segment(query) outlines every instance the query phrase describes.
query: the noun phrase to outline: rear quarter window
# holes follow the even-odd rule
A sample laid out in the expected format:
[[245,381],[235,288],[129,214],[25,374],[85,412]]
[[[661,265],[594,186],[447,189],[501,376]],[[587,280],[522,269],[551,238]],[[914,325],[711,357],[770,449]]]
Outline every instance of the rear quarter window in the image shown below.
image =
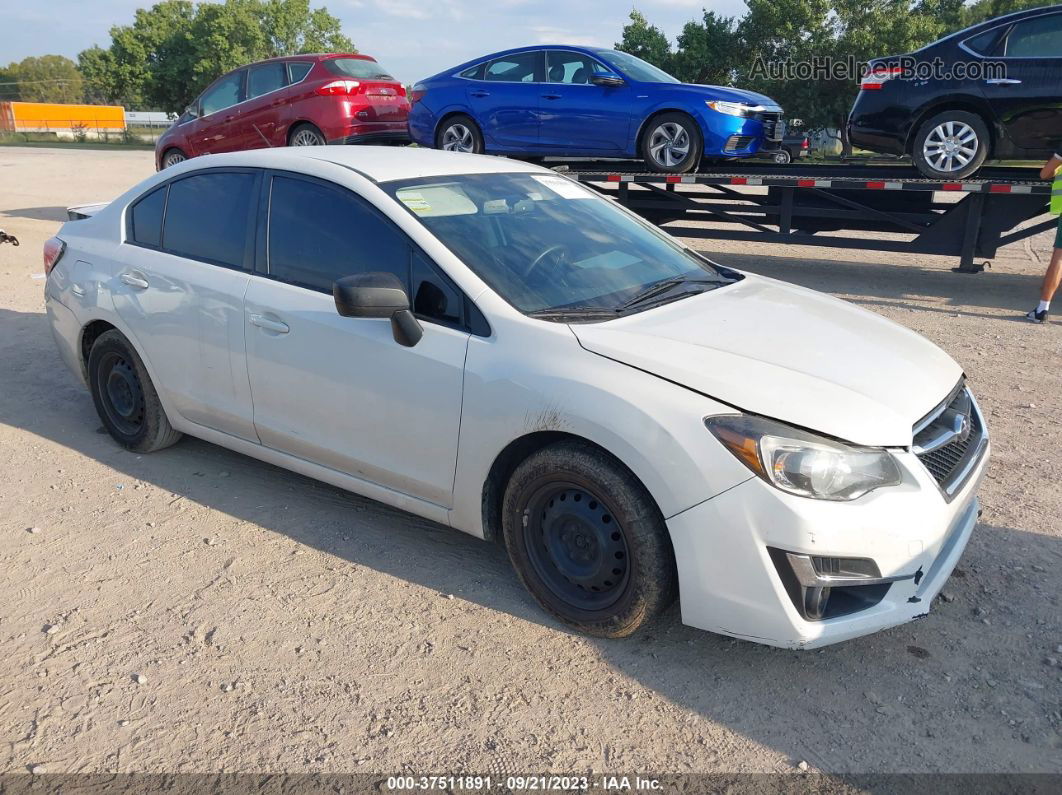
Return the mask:
[[287,63],[289,83],[293,84],[303,80],[314,64],[308,62],[291,62]]
[[251,207],[257,200],[257,176],[250,173],[221,172],[195,174],[170,183],[161,246],[170,253],[215,264],[238,268],[246,268],[248,232]]
[[130,211],[129,234],[130,240],[138,244],[153,247],[161,246],[163,219],[166,204],[167,186],[163,185],[136,201],[132,206]]

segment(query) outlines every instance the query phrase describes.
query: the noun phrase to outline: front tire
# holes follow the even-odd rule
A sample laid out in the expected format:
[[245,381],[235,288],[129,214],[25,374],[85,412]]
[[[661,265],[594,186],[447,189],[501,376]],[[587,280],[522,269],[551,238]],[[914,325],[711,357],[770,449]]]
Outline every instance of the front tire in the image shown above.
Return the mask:
[[703,148],[699,129],[693,119],[685,113],[673,112],[662,114],[650,120],[647,125],[641,141],[640,148],[642,157],[651,171],[662,173],[685,173],[695,170],[700,162]]
[[480,154],[484,153],[484,144],[482,135],[474,120],[465,115],[455,115],[445,120],[436,133],[435,148],[450,151]]
[[578,631],[601,637],[619,638],[630,635],[673,603],[678,589],[674,555],[664,520],[654,501],[636,477],[612,456],[584,441],[557,442],[531,455],[516,468],[506,488],[503,504],[503,532],[510,559],[522,583],[547,612]]
[[912,147],[912,159],[919,172],[930,179],[961,179],[971,176],[981,167],[988,155],[990,142],[988,127],[979,116],[965,111],[951,110],[934,115],[919,126]]
[[183,435],[172,428],[144,365],[134,348],[120,332],[112,330],[102,334],[94,341],[89,357],[87,370],[90,389],[97,412],[104,426],[113,438],[126,449],[140,453],[152,452],[173,445]]
[[167,150],[164,154],[162,160],[162,170],[178,164],[187,160],[187,155],[180,149],[175,147]]

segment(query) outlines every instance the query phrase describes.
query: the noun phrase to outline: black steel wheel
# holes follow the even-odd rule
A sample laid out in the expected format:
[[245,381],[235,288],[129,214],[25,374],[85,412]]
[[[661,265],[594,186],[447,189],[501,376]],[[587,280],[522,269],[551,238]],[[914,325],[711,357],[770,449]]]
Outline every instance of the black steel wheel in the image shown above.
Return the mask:
[[526,509],[527,524],[524,535],[527,554],[539,577],[555,595],[586,610],[599,610],[612,606],[620,597],[630,577],[629,552],[624,531],[602,499],[580,486],[555,481],[544,484],[532,497]]
[[665,523],[654,501],[636,477],[612,456],[587,442],[572,440],[551,445],[535,453],[518,466],[509,481],[503,503],[503,531],[509,554],[519,578],[544,609],[565,623],[587,634],[609,637],[628,636],[674,601],[677,586],[674,559]]
[[138,452],[151,452],[174,444],[182,436],[170,424],[154,387],[140,357],[120,332],[113,330],[100,335],[94,342],[89,355],[87,370],[89,385],[96,409],[105,428],[117,442],[128,449]]

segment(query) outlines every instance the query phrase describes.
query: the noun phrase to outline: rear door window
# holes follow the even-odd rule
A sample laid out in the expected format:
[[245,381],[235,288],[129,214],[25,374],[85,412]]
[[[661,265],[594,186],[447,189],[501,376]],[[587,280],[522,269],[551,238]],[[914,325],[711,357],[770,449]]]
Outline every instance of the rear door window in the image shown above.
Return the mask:
[[138,244],[153,247],[161,246],[163,218],[166,204],[167,185],[156,189],[137,201],[131,208],[131,215],[129,236],[132,241]]
[[470,79],[483,80],[486,63],[480,63],[461,72],[459,77]]
[[252,208],[257,202],[257,175],[247,172],[207,172],[185,177],[170,183],[162,240],[162,246],[166,251],[181,256],[229,267],[244,268],[250,261],[247,243]]
[[1017,58],[1031,58],[1062,57],[1062,14],[1053,14],[1016,23],[1008,36],[1005,56]]
[[330,293],[334,282],[342,277],[367,272],[389,272],[395,274],[408,289],[410,242],[405,234],[366,202],[345,189],[314,181],[275,175],[272,181],[270,196],[267,241],[267,268],[269,275],[286,282]]
[[485,79],[489,81],[514,82],[541,82],[541,52],[526,52],[502,57],[491,62],[486,70]]
[[293,84],[301,81],[311,69],[313,64],[309,62],[289,62],[287,65],[289,83]]
[[207,116],[237,104],[243,100],[243,79],[245,72],[242,70],[222,78],[202,95],[201,104],[201,116]]
[[283,88],[287,82],[287,74],[284,62],[277,62],[251,67],[248,74],[248,99],[252,99]]

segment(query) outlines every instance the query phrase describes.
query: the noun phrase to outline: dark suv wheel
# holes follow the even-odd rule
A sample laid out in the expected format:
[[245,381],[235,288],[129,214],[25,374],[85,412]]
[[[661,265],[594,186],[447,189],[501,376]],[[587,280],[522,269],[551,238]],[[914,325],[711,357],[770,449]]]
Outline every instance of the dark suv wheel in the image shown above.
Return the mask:
[[934,179],[963,179],[975,173],[983,164],[989,153],[990,139],[987,124],[978,116],[967,111],[949,110],[935,115],[925,120],[918,128],[912,146],[912,158],[916,167],[924,176]]
[[113,438],[124,447],[135,452],[151,452],[170,446],[179,440],[182,434],[172,428],[144,365],[138,354],[120,332],[112,330],[100,335],[94,342],[89,355],[87,371],[90,389],[96,409],[104,426]]
[[541,449],[519,465],[508,483],[503,502],[503,531],[509,555],[520,580],[547,612],[582,632],[603,637],[622,637],[631,634],[675,600],[677,581],[673,552],[665,523],[654,501],[634,475],[608,454],[582,441],[565,441]]

